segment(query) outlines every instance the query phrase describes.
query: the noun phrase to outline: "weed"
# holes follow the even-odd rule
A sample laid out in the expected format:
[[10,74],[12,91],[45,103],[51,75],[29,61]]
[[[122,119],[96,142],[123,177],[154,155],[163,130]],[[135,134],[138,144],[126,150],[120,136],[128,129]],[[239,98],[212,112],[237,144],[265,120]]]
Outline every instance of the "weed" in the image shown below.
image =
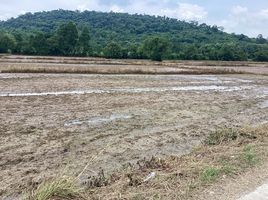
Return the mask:
[[228,162],[224,162],[222,163],[223,165],[221,168],[221,172],[227,175],[231,175],[235,173],[236,169],[236,168],[229,163]]
[[253,146],[249,145],[248,145],[244,148],[243,153],[243,159],[247,165],[251,166],[255,165],[258,161],[258,159],[254,149]]
[[212,167],[208,167],[210,168],[206,168],[201,174],[201,178],[200,176],[202,182],[212,182],[214,181],[219,177],[220,171],[219,169]]
[[82,185],[87,187],[88,188],[92,188],[106,186],[108,185],[111,178],[110,176],[110,178],[106,178],[104,174],[104,170],[101,169],[97,176],[90,176],[85,178],[85,176],[83,181],[82,179]]
[[140,170],[145,171],[148,169],[165,169],[169,168],[169,166],[168,161],[167,163],[164,159],[158,158],[157,158],[153,156],[152,158],[148,160],[145,157],[144,159],[137,162],[137,166],[138,165]]
[[34,190],[30,196],[31,197],[25,198],[28,200],[48,200],[54,198],[61,198],[65,199],[78,198],[83,199],[83,198],[81,194],[82,191],[80,187],[76,184],[75,179],[68,177],[64,177],[49,182],[45,182],[40,185],[35,191]]
[[219,145],[223,143],[224,142],[228,142],[233,141],[237,139],[239,134],[236,130],[231,128],[232,129],[228,129],[218,130],[215,132],[210,133],[205,142],[208,145]]

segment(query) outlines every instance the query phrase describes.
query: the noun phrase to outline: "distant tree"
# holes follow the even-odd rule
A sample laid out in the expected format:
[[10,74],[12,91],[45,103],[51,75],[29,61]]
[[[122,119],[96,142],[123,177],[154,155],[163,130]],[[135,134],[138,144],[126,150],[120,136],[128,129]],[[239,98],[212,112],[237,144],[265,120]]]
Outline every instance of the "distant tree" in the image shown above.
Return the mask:
[[113,42],[108,43],[106,47],[104,49],[104,56],[107,58],[122,58],[122,50],[121,46],[117,43],[112,41]]
[[128,49],[127,56],[128,58],[135,59],[141,58],[141,53],[138,45],[136,44],[132,44],[128,47],[127,51]]
[[267,41],[263,36],[262,34],[259,34],[256,39],[256,42],[260,44],[263,44],[267,42]]
[[14,49],[13,53],[22,53],[22,49],[25,44],[24,44],[25,42],[23,37],[23,33],[22,35],[21,33],[16,31],[16,32],[13,33],[14,37],[16,41],[16,45]]
[[255,61],[268,62],[268,50],[264,51],[266,50],[262,50],[258,51],[255,55],[254,61],[255,59]]
[[51,36],[47,39],[48,51],[48,55],[61,55],[62,53],[62,49],[61,51],[57,35],[55,34]]
[[92,50],[90,42],[90,32],[88,28],[86,27],[84,27],[80,35],[79,34],[79,38],[78,40],[76,54],[82,56],[88,56],[92,54]]
[[246,53],[240,48],[236,46],[238,45],[232,44],[225,44],[219,49],[218,54],[218,58],[219,60],[230,61],[238,61],[247,60],[247,56]]
[[148,56],[151,60],[158,61],[162,61],[164,55],[167,53],[168,49],[168,41],[165,39],[161,37],[155,36],[156,37],[151,37],[144,40],[143,45],[143,53]]
[[34,54],[41,55],[48,55],[49,53],[49,49],[47,40],[47,36],[43,33],[39,32],[41,33],[38,33],[32,37],[31,36],[31,40],[30,42],[31,46],[34,50]]
[[[0,21],[0,51],[25,54],[56,55],[103,56],[114,58],[150,58],[154,60],[171,59],[188,59],[197,60],[201,59],[210,60],[265,60],[266,55],[268,48],[268,41],[261,34],[255,38],[250,38],[244,35],[229,34],[222,31],[222,27],[206,25],[195,22],[190,23],[166,17],[143,15],[136,14],[132,15],[124,13],[107,13],[91,11],[77,12],[78,11],[55,10],[55,11],[32,13],[28,13],[17,18],[12,18],[6,21]],[[84,27],[90,25],[90,30]],[[78,31],[75,24],[79,24]],[[106,41],[115,41],[114,43],[108,42]],[[146,43],[144,38],[147,38]]]
[[189,60],[197,60],[199,56],[197,55],[199,54],[198,49],[195,45],[188,45],[186,46],[185,46],[182,52],[182,59]]
[[76,26],[73,22],[69,22],[69,23],[61,25],[58,30],[57,33],[58,43],[60,52],[64,55],[74,55],[75,53],[75,48],[78,41],[78,31]]
[[234,60],[234,51],[227,45],[222,46],[219,50],[218,55],[219,60],[230,61]]
[[16,46],[16,41],[13,35],[12,35],[8,33],[0,33],[0,53],[9,53],[13,52]]

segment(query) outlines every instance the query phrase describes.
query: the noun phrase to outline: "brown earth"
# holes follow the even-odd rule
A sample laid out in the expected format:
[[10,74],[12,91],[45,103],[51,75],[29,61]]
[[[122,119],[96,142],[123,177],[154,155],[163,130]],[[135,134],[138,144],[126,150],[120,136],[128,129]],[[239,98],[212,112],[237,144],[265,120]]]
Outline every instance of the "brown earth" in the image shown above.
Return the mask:
[[268,75],[268,63],[252,62],[241,62],[233,61],[235,62],[217,61],[173,61],[155,62],[144,60],[118,60],[99,58],[86,58],[64,57],[27,56],[0,55],[0,73],[66,73],[111,74],[233,74],[244,73]]
[[[264,123],[268,121],[267,107],[268,95],[268,76],[252,75],[153,75],[92,75],[70,74],[0,74],[0,196],[3,197],[19,194],[48,178],[64,172],[78,174],[89,162],[88,169],[84,175],[94,174],[101,167],[107,172],[118,168],[124,164],[153,156],[162,157],[173,155],[178,156],[189,153],[210,131],[223,127],[231,127]],[[68,94],[68,92],[78,92],[88,91],[84,94]]]

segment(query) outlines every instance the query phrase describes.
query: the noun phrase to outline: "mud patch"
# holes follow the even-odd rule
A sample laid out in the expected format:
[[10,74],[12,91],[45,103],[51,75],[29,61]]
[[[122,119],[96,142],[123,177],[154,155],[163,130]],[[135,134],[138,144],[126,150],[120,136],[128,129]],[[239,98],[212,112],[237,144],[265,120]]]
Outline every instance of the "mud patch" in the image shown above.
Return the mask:
[[[268,120],[266,109],[262,109],[256,104],[268,99],[265,97],[259,98],[258,95],[266,95],[268,81],[267,77],[255,76],[188,76],[110,75],[64,75],[60,74],[52,75],[38,75],[32,75],[33,78],[12,78],[0,80],[0,129],[0,192],[0,199],[7,194],[20,192],[38,182],[53,177],[68,167],[69,173],[82,171],[89,162],[89,170],[85,172],[86,177],[101,168],[107,172],[144,158],[149,158],[153,156],[164,157],[172,155],[177,156],[189,153],[213,128],[234,126],[238,126],[244,123],[251,124],[263,122]],[[234,78],[254,81],[252,83],[239,81]]]
[[63,95],[73,95],[92,94],[113,93],[133,93],[154,92],[158,92],[179,91],[212,91],[227,92],[243,90],[252,88],[252,86],[239,86],[241,87],[233,86],[230,87],[226,86],[220,86],[212,85],[208,86],[204,85],[205,86],[194,86],[176,87],[150,88],[125,88],[105,89],[94,89],[90,90],[70,91],[49,92],[31,93],[0,93],[0,97],[20,97],[35,96],[39,96],[56,95],[54,96]]
[[108,123],[113,121],[122,120],[130,119],[133,117],[130,115],[118,113],[116,113],[109,116],[104,117],[98,116],[100,117],[95,117],[82,120],[76,119],[77,120],[72,120],[65,123],[64,126],[68,126],[83,125],[99,125]]
[[266,100],[264,101],[259,104],[260,109],[261,108],[268,108],[268,100]]

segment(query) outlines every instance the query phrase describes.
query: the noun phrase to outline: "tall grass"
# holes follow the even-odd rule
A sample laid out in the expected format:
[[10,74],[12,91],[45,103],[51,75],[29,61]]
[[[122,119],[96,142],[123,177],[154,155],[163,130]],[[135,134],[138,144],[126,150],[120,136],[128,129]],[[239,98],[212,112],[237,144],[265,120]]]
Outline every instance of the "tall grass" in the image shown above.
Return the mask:
[[25,200],[49,200],[53,198],[70,199],[76,199],[74,198],[84,199],[82,192],[83,190],[77,184],[75,179],[68,177],[62,177],[57,179],[42,183],[37,189],[33,191],[31,195],[25,198]]

